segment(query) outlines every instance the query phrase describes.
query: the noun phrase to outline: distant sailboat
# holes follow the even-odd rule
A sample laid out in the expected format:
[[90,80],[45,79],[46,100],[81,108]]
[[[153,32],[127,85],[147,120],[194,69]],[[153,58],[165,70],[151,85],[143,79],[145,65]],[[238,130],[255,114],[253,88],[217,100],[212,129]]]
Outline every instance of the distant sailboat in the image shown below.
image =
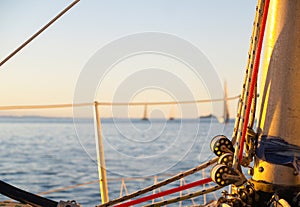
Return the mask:
[[220,123],[225,123],[225,124],[229,122],[230,120],[230,118],[228,106],[228,100],[227,85],[226,80],[224,83],[224,92],[223,107],[223,115],[224,116],[220,117],[217,118]]
[[174,117],[175,113],[174,105],[173,104],[170,110],[169,117],[170,122],[171,121],[175,119],[175,115]]
[[224,104],[223,108],[224,106],[223,111],[224,109],[223,118],[223,123],[228,123],[230,118],[229,114],[228,103],[228,99],[227,101],[228,97],[227,88],[227,83],[225,80],[224,85]]
[[150,120],[148,118],[147,105],[148,104],[145,104],[144,109],[144,114],[142,120],[145,121]]

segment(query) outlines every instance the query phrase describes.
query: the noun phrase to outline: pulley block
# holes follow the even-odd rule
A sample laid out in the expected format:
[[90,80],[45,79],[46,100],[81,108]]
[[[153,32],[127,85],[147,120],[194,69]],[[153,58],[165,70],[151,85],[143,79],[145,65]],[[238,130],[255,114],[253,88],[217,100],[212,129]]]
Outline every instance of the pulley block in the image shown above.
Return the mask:
[[223,164],[227,166],[232,167],[233,163],[233,157],[234,157],[233,153],[226,153],[222,155],[221,155],[218,160],[218,164]]
[[232,184],[234,184],[239,178],[238,174],[230,167],[223,164],[218,164],[212,168],[211,173],[211,177],[214,182],[221,186],[226,186]]
[[234,153],[234,148],[231,141],[225,136],[223,135],[216,135],[211,141],[211,142],[210,146],[212,151],[218,156],[220,156],[226,153]]

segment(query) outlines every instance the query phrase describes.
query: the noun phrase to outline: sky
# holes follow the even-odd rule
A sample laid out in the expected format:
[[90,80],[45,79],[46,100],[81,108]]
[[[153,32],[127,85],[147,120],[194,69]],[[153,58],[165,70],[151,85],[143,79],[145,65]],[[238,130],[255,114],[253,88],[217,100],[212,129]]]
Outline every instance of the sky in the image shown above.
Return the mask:
[[[229,98],[240,94],[246,63],[255,12],[256,1],[252,0],[243,1],[239,0],[191,0],[187,1],[171,0],[131,1],[113,0],[109,1],[91,0],[81,0],[78,4],[15,56],[0,68],[0,91],[1,101],[0,106],[13,105],[28,105],[73,103],[77,85],[83,70],[99,50],[121,38],[136,34],[151,32],[171,35],[184,40],[198,48],[210,62],[217,74],[216,80],[208,80],[222,83],[227,80]],[[195,78],[189,66],[171,57],[158,54],[144,54],[125,58],[114,64],[111,68],[110,72],[102,81],[94,92],[94,100],[101,101],[142,101],[146,102],[197,99],[208,99],[216,96],[218,92],[209,90],[206,85],[205,77]],[[73,1],[29,0],[25,1],[9,0],[0,0],[0,59],[3,59],[63,9]],[[0,115],[34,115],[57,116],[72,116],[72,109],[60,109],[58,110],[1,111]],[[159,76],[164,83],[165,76],[158,69],[163,69],[167,75],[174,75],[167,87],[174,88],[180,88],[173,93],[163,87],[162,83],[151,84],[148,88],[143,86],[145,75],[137,75],[140,69],[145,70],[156,71],[157,75],[152,76],[145,72],[146,77],[155,79]],[[211,113],[213,106],[209,104],[198,105],[198,112],[175,107],[177,116],[194,117]],[[113,110],[115,116],[128,116],[136,117],[142,114],[143,107],[137,107],[129,110],[121,107]],[[149,108],[152,117],[167,116],[171,106]],[[237,101],[230,101],[229,106],[231,118],[235,116]],[[190,93],[190,96],[176,84],[175,78],[182,79],[182,83]],[[104,107],[102,115],[108,117],[112,115],[112,109]],[[136,81],[141,83],[140,88],[128,91]],[[218,105],[216,113],[221,114],[221,109]]]

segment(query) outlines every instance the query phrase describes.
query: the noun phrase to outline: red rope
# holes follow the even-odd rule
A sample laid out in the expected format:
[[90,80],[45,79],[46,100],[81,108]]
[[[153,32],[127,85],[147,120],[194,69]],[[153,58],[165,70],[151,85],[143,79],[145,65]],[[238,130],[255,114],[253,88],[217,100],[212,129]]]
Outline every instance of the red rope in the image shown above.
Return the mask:
[[249,91],[246,111],[245,115],[245,119],[243,124],[243,128],[241,142],[241,146],[239,154],[239,161],[241,162],[242,160],[244,143],[248,125],[249,118],[251,107],[254,90],[257,80],[259,66],[262,48],[263,41],[264,37],[266,24],[268,13],[270,0],[266,0],[264,9],[263,14],[260,33],[258,42],[257,51],[255,55],[255,59],[253,71],[251,79],[250,87],[250,91]]
[[191,183],[181,186],[164,191],[154,194],[139,198],[135,200],[129,201],[128,202],[117,205],[114,207],[126,207],[141,203],[147,201],[154,199],[171,194],[185,190],[191,188],[205,184],[210,182],[213,180],[210,178],[207,178]]

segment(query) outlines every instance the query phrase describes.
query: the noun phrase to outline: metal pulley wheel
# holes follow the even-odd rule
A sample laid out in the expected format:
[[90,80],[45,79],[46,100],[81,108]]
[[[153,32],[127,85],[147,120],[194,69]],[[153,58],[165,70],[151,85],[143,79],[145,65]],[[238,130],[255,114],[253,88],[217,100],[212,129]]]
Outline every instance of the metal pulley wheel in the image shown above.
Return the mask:
[[233,163],[233,157],[234,157],[233,153],[226,153],[222,155],[221,155],[219,159],[218,160],[218,164],[223,164],[227,166],[232,167]]
[[221,186],[228,186],[226,185],[234,184],[236,181],[236,179],[235,179],[238,175],[235,173],[233,169],[228,166],[227,166],[223,164],[218,164],[212,168],[211,173],[211,177],[214,182]]
[[218,156],[220,156],[226,153],[234,153],[234,149],[232,143],[226,136],[222,135],[216,135],[211,141],[211,142],[210,146],[212,151]]

